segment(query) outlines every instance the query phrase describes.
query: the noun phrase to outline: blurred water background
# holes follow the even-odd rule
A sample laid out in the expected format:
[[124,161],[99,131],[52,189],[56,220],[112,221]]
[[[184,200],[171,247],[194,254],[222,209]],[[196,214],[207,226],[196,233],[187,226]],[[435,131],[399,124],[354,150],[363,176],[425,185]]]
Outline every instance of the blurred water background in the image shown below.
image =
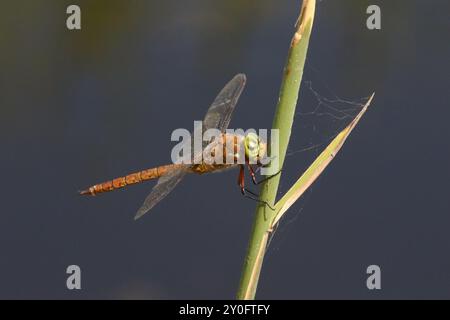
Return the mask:
[[[134,213],[154,184],[148,183],[94,198],[80,198],[76,191],[93,183],[170,161],[170,134],[174,128],[192,128],[193,120],[200,120],[220,88],[237,72],[247,73],[248,82],[230,125],[235,128],[268,128],[271,124],[287,50],[301,1],[175,0],[159,1],[75,1],[82,9],[82,31],[70,31],[65,27],[66,7],[74,1],[2,1],[0,13],[0,167],[2,172],[0,222],[0,298],[116,299],[121,298],[169,299],[234,298],[251,228],[255,203],[241,197],[236,184],[236,172],[188,177],[173,193],[141,220],[133,221]],[[450,298],[449,169],[449,47],[450,3],[444,0],[420,1],[319,0],[304,78],[321,97],[338,97],[351,103],[376,91],[374,103],[330,167],[301,202],[295,206],[277,230],[264,265],[257,297],[262,299],[339,298]],[[285,191],[319,151],[297,152],[322,133],[331,134],[344,122],[333,117],[329,127],[321,117],[304,118],[299,114],[296,121],[280,190]],[[372,264],[381,265],[383,290],[375,292],[366,289],[366,267]],[[382,10],[382,30],[370,31],[365,27],[367,5],[378,4]],[[82,291],[66,290],[67,265],[78,264],[82,271]],[[307,85],[303,84],[297,111],[313,110],[319,102]]]

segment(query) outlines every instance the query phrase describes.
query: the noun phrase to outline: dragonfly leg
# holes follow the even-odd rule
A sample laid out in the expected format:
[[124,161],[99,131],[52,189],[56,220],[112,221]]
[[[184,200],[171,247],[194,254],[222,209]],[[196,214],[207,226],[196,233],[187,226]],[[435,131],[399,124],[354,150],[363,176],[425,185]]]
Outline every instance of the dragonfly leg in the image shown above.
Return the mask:
[[255,173],[251,164],[249,163],[247,163],[247,166],[251,176],[253,184],[257,185],[258,184],[256,180]]
[[[243,195],[247,195],[245,194],[248,193],[256,197],[258,197],[258,195],[245,187],[245,170],[244,165],[240,165],[240,169],[238,179],[238,185],[240,186],[241,192]],[[250,172],[252,172],[251,170]]]
[[271,210],[275,210],[275,208],[270,205],[267,201],[261,200],[260,200],[258,195],[250,190],[246,188],[244,188],[241,190],[243,193],[243,194],[245,197],[260,203],[265,205],[271,209]]
[[245,174],[244,166],[242,165],[241,164],[238,179],[238,183],[240,187],[242,195],[246,196],[245,197],[268,206],[270,209],[275,210],[268,202],[259,199],[259,195],[245,187],[245,177],[244,172]]
[[244,173],[244,169],[243,165],[240,165],[239,167],[238,184],[241,190],[241,192],[244,196],[245,194],[245,184],[244,177],[245,179]]

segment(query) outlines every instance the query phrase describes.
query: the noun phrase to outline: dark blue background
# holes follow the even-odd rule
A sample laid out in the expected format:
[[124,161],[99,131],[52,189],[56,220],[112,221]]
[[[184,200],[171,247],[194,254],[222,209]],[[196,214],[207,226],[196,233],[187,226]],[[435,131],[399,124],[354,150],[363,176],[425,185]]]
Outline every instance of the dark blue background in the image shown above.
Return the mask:
[[[246,72],[249,81],[231,122],[231,128],[268,128],[271,124],[286,54],[301,1],[233,1],[229,0],[143,1],[7,1],[0,2],[0,141],[1,145],[0,298],[213,298],[233,298],[236,292],[256,204],[239,196],[235,172],[188,178],[166,199],[141,220],[133,221],[134,214],[154,183],[149,183],[93,198],[80,198],[75,191],[91,184],[133,171],[170,162],[170,134],[174,128],[192,127],[193,121],[201,119],[219,89],[237,72]],[[325,0],[318,3],[304,80],[310,80],[323,96],[331,91],[342,97],[356,99],[377,91],[373,104],[340,153],[305,198],[290,211],[273,238],[262,272],[257,297],[267,299],[330,298],[450,298],[449,118],[449,44],[450,2],[442,0],[422,1],[397,1]],[[316,155],[306,152],[287,158],[279,192],[285,191]],[[75,3],[82,7],[82,31],[68,31],[65,26],[66,6]],[[82,268],[82,291],[68,291],[65,286],[67,265],[76,264]],[[382,10],[382,31],[369,31],[365,26],[367,5],[378,4]],[[366,290],[366,269],[369,264],[381,265],[382,291]],[[301,118],[297,117],[289,150],[301,148]],[[303,85],[298,106],[300,111],[316,103]],[[317,130],[329,130],[323,124]]]

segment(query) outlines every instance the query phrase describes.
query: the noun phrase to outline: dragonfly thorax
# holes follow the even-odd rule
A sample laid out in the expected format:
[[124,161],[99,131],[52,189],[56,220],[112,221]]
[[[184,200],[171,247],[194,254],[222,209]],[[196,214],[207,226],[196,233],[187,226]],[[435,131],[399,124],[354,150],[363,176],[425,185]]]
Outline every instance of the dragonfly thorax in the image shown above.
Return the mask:
[[229,166],[248,163],[255,164],[260,164],[260,160],[266,155],[266,143],[260,140],[258,136],[254,133],[250,133],[246,135],[227,133],[223,133],[222,135],[214,140],[203,149],[203,163],[210,165],[227,165]]

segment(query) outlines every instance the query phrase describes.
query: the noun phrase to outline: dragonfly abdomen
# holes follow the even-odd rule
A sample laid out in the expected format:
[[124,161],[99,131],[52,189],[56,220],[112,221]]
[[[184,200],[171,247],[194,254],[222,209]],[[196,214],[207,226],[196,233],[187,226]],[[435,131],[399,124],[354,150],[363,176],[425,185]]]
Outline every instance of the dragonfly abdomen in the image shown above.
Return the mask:
[[158,178],[179,166],[175,164],[169,164],[136,172],[101,183],[93,185],[87,189],[79,192],[82,195],[95,195],[101,193],[107,192],[122,188],[132,184],[136,184],[141,182]]

